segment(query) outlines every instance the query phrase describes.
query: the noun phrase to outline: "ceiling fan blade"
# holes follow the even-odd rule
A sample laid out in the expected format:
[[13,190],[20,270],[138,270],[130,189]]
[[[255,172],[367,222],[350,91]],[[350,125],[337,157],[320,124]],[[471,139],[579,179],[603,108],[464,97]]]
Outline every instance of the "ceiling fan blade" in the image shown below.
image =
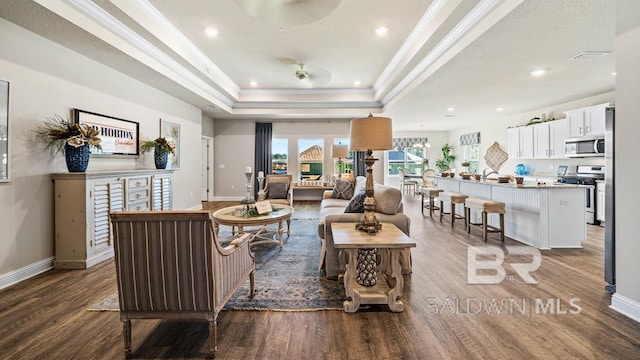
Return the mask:
[[281,57],[276,59],[280,64],[287,65],[292,65],[296,64],[296,66],[299,62],[297,60],[287,57]]
[[311,64],[305,67],[309,74],[309,78],[315,86],[324,85],[330,82],[332,78],[331,73],[327,70],[321,67]]
[[317,21],[331,14],[338,6],[342,0],[323,0],[319,1],[303,0],[286,0],[276,1],[254,0],[234,0],[236,4],[248,14],[253,17],[266,20],[277,25],[288,25],[286,26],[308,24]]

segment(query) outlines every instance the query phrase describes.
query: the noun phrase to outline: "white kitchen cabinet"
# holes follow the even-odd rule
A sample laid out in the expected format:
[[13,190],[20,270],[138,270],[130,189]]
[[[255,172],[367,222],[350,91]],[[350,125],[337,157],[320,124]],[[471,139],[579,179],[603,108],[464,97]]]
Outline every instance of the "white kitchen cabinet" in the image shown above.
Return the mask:
[[605,185],[604,181],[596,181],[596,220],[601,222],[600,223],[604,225],[605,219],[605,200],[606,202],[605,193]]
[[53,174],[55,201],[55,254],[54,267],[61,269],[85,269],[113,257],[113,238],[109,215],[113,211],[128,210],[133,211],[154,209],[171,210],[171,175],[174,170],[168,170],[140,170]]
[[548,122],[549,126],[550,141],[549,156],[551,158],[565,158],[565,140],[569,135],[569,125],[566,119],[559,120]]
[[568,122],[566,119],[562,119],[543,123],[531,126],[533,128],[534,148],[534,153],[533,158],[537,159],[560,158],[564,158],[564,144],[565,140],[568,136]]
[[604,135],[605,127],[606,109],[610,104],[606,103],[590,107],[573,110],[565,112],[569,125],[569,137],[577,137],[589,135]]
[[532,126],[522,126],[508,129],[508,148],[509,158],[516,158],[529,159],[534,157],[534,134]]
[[606,108],[610,104],[597,105],[599,106],[590,107],[585,109],[585,129],[586,135],[604,135],[605,129],[606,112]]
[[550,128],[549,123],[540,123],[542,124],[533,125],[534,149],[534,159],[540,159],[549,158],[550,154]]
[[569,137],[575,137],[584,136],[584,111],[585,110],[581,109],[574,110],[565,112],[566,116],[569,126]]

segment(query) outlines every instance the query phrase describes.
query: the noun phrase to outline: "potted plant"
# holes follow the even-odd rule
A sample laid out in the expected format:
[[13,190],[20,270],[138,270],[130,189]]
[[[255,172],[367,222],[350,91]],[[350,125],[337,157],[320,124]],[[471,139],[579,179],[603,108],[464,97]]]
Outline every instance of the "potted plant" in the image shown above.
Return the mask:
[[436,165],[441,172],[443,172],[448,169],[449,169],[450,165],[455,159],[456,158],[454,154],[453,153],[453,146],[447,143],[446,142],[441,149],[442,150],[443,158],[436,161]]
[[101,151],[100,140],[97,130],[88,125],[76,123],[68,120],[56,114],[53,118],[46,118],[47,121],[34,130],[36,141],[42,144],[45,150],[49,152],[53,155],[64,153],[68,171],[72,172],[85,172],[88,165],[91,148],[95,148]]
[[153,150],[154,152],[154,158],[156,169],[165,169],[167,165],[168,155],[174,153],[176,146],[174,142],[167,139],[163,137],[158,137],[157,139],[143,142],[141,143],[140,148],[141,153],[145,154]]

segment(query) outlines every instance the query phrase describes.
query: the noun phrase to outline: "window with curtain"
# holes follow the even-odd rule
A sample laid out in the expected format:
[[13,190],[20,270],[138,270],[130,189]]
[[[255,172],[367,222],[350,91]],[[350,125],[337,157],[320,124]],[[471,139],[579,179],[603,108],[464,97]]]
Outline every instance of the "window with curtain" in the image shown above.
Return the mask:
[[417,174],[421,174],[428,166],[427,162],[428,138],[393,138],[394,150],[388,151],[388,175],[398,175],[401,168],[408,169],[409,173]]
[[286,174],[288,167],[288,139],[284,138],[274,138],[272,141],[272,174]]
[[460,144],[462,152],[462,159],[463,163],[468,163],[469,167],[466,167],[465,171],[476,173],[478,173],[479,169],[480,153],[480,132],[475,133],[465,134],[460,136]]
[[299,139],[298,144],[298,153],[300,172],[300,179],[319,180],[323,177],[323,169],[324,151],[323,147],[324,143],[324,139],[320,138],[318,139]]

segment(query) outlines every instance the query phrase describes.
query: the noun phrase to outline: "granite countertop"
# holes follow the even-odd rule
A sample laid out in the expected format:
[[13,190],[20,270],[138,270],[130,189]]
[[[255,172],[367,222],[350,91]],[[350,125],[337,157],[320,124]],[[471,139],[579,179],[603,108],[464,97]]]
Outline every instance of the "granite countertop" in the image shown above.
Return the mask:
[[438,179],[458,181],[461,182],[466,182],[480,184],[484,185],[499,186],[515,188],[575,188],[582,187],[582,185],[573,184],[555,183],[532,183],[516,184],[515,182],[503,183],[499,183],[497,179],[488,179],[484,181],[477,181],[473,179],[466,180],[459,177],[438,177]]

